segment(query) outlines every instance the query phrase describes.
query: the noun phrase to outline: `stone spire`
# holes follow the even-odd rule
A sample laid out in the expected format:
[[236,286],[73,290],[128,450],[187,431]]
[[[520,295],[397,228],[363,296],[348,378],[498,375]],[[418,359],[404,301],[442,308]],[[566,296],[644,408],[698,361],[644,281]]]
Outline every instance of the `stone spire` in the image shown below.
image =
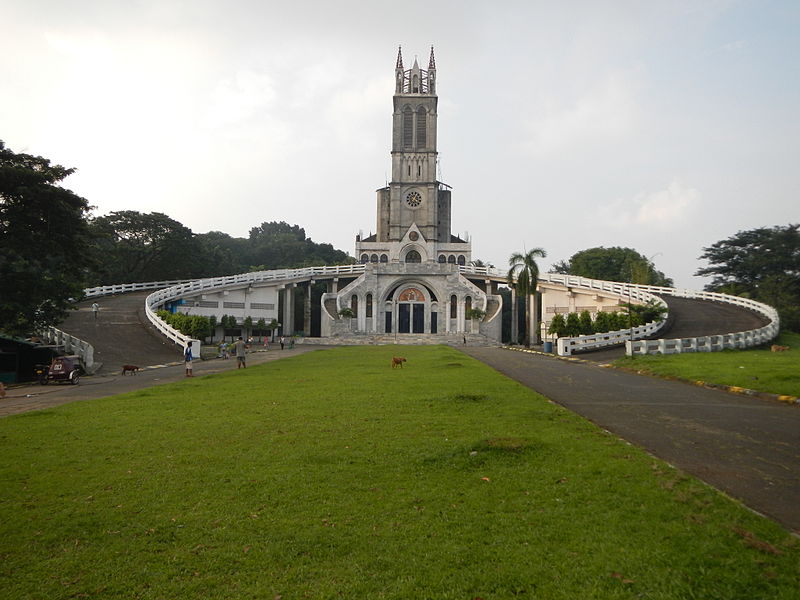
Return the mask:
[[402,57],[401,46],[398,47],[398,52],[395,71],[396,83],[396,91],[395,93],[399,94],[403,93],[404,83],[404,70]]
[[434,51],[434,47],[431,45],[431,49],[427,74],[428,93],[434,95],[436,94],[436,69]]

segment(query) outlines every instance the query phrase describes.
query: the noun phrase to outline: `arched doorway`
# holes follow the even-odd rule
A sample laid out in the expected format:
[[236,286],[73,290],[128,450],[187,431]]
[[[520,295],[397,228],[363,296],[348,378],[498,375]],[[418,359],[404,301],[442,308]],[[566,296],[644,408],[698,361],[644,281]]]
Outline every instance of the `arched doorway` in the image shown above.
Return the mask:
[[425,295],[419,288],[413,287],[409,287],[402,290],[398,296],[398,333],[425,333]]

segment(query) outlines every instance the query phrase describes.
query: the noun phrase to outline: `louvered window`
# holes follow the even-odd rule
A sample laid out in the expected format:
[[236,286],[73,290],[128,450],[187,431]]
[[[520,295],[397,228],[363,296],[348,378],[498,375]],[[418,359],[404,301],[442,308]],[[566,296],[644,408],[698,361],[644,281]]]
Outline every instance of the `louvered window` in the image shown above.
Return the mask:
[[413,143],[413,113],[410,107],[406,107],[403,112],[403,143],[404,147],[412,148]]
[[416,125],[417,141],[417,148],[424,148],[427,144],[427,115],[424,107],[420,107],[417,112],[417,121]]

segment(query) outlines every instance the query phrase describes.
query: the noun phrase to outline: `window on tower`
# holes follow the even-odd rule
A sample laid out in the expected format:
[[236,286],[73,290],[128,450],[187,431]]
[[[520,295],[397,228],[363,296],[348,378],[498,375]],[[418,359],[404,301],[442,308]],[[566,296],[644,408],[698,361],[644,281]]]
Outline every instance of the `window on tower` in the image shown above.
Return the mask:
[[405,261],[407,263],[421,263],[421,255],[415,250],[411,250],[406,254]]
[[427,144],[426,134],[427,132],[427,114],[424,107],[419,107],[417,111],[416,134],[417,132],[417,148],[424,148]]
[[403,117],[402,121],[403,131],[403,147],[411,148],[413,144],[413,113],[411,108],[407,106],[403,111]]

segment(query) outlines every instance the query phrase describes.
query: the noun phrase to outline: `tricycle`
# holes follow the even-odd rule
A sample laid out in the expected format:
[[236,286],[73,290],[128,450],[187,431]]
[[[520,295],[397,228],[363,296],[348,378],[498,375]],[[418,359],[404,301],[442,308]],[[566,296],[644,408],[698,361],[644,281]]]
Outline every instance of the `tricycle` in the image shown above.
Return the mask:
[[77,385],[81,374],[83,370],[78,356],[73,355],[56,357],[52,361],[49,367],[46,378],[39,383],[46,384],[50,381],[61,383],[63,382]]

